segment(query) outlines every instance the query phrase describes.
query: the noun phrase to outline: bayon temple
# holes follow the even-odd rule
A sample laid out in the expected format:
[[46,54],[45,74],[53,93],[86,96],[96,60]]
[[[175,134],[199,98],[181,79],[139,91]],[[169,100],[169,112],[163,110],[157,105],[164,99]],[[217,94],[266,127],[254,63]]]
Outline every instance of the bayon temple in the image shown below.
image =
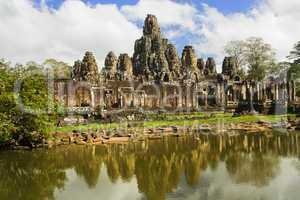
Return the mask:
[[217,73],[216,64],[213,58],[209,58],[205,60],[196,56],[195,49],[191,46],[185,46],[180,59],[175,46],[162,36],[156,16],[148,15],[144,23],[143,32],[143,36],[135,42],[133,55],[122,54],[117,57],[113,52],[109,52],[105,60],[105,67],[100,71],[93,54],[90,52],[86,52],[82,61],[76,61],[72,70],[72,75],[70,79],[55,79],[55,96],[56,100],[61,102],[68,108],[88,108],[92,110],[98,107],[108,110],[131,108],[136,108],[146,110],[154,110],[163,109],[168,111],[203,110],[235,110],[239,107],[250,107],[260,112],[265,112],[276,104],[286,108],[294,104],[296,98],[295,83],[271,78],[263,82],[258,83],[250,80],[242,80],[237,73],[238,70],[232,57],[225,57],[222,67],[222,73]]

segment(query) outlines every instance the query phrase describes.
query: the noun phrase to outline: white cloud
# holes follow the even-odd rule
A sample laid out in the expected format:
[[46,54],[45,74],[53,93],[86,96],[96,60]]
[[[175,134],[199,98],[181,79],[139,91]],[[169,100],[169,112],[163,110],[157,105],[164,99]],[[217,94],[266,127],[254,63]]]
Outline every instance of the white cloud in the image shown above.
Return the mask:
[[185,33],[183,31],[179,29],[175,30],[171,30],[173,29],[169,30],[168,30],[164,33],[165,37],[169,39],[178,38],[183,37],[181,36]]
[[141,36],[142,32],[136,24],[142,22],[147,14],[151,13],[156,15],[165,35],[177,41],[188,41],[195,46],[198,55],[215,55],[218,63],[222,61],[224,56],[223,47],[229,40],[245,39],[251,36],[261,37],[277,50],[278,59],[284,59],[297,41],[300,40],[300,0],[262,0],[246,13],[232,13],[225,16],[221,11],[207,5],[203,5],[203,10],[199,11],[193,5],[169,0],[141,0],[135,5],[126,5],[119,8],[113,4],[99,4],[92,6],[77,0],[66,0],[57,10],[49,8],[44,4],[41,9],[34,8],[32,0],[0,0],[0,56],[15,62],[25,62],[31,60],[40,62],[47,58],[56,58],[71,63],[77,59],[81,59],[86,50],[93,51],[98,61],[99,66],[103,66],[103,61],[108,51],[113,50],[117,54],[126,52],[130,54],[133,53],[134,41]]
[[122,7],[121,10],[129,19],[135,21],[139,21],[143,20],[147,14],[154,14],[159,20],[160,25],[163,27],[172,27],[176,26],[183,29],[187,29],[190,31],[194,31],[197,26],[196,26],[195,22],[197,14],[197,9],[193,6],[189,4],[185,3],[186,4],[176,3],[175,1],[167,0],[141,0],[135,5],[127,5]]
[[295,43],[300,40],[300,0],[266,0],[261,2],[247,13],[233,13],[226,16],[216,9],[207,5],[203,5],[204,13],[200,15],[202,26],[199,28],[198,33],[201,38],[198,42],[197,48],[206,53],[216,55],[218,62],[220,62],[224,56],[223,48],[226,43],[231,40],[241,40],[251,36],[262,37],[267,42],[271,44],[277,53],[277,58],[280,60],[284,59],[289,53]]
[[85,51],[89,50],[93,52],[97,58],[99,66],[103,66],[103,60],[108,51],[112,50],[118,53],[126,52],[131,53],[133,50],[134,40],[140,36],[141,32],[135,24],[128,21],[124,15],[119,11],[116,5],[104,5],[98,4],[92,7],[80,1],[75,1],[69,0],[64,2],[58,10],[51,10],[44,5],[40,10],[33,7],[32,1],[26,0],[12,0],[8,1],[0,1],[0,57],[8,59],[14,62],[26,62],[30,60],[41,62],[48,58],[56,58],[71,63],[75,60],[81,59]]

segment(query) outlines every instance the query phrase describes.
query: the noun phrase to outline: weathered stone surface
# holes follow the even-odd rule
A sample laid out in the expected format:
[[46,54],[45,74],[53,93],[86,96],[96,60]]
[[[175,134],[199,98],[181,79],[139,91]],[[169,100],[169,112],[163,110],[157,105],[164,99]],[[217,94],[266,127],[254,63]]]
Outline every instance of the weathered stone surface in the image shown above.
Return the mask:
[[96,61],[96,60],[91,52],[86,52],[84,57],[82,61],[79,60],[74,63],[73,71],[72,73],[72,77],[74,80],[87,81],[93,81],[97,78],[98,72],[98,67]]
[[[121,54],[118,60],[111,51],[107,56],[105,60],[105,66],[103,70],[104,79],[91,84],[87,83],[83,85],[76,81],[72,81],[61,79],[55,81],[55,100],[63,102],[70,111],[76,113],[86,113],[90,114],[93,109],[100,111],[100,116],[111,123],[112,119],[110,115],[105,116],[101,110],[113,110],[117,108],[129,108],[156,110],[160,113],[161,111],[182,108],[197,110],[203,107],[209,109],[215,106],[219,109],[224,107],[226,110],[234,111],[242,105],[247,105],[242,109],[245,110],[250,106],[260,112],[268,113],[275,112],[274,108],[280,106],[280,112],[285,105],[292,105],[296,100],[295,93],[295,82],[286,82],[279,79],[271,79],[265,82],[256,84],[250,81],[244,81],[236,75],[237,69],[232,58],[228,57],[224,59],[222,68],[223,73],[217,74],[216,69],[216,64],[213,58],[208,58],[205,64],[204,59],[197,59],[195,52],[192,46],[186,46],[182,53],[182,59],[179,58],[175,46],[169,43],[168,40],[162,37],[156,18],[150,14],[145,21],[144,27],[143,36],[135,42],[134,53],[132,60],[128,54]],[[72,75],[73,79],[90,81],[97,77],[97,67],[96,62],[92,54],[87,52],[83,60],[75,62]],[[132,82],[126,81],[129,80],[132,75]],[[115,119],[119,120],[118,115]]]
[[85,64],[88,69],[89,73],[96,73],[94,74],[98,73],[98,68],[95,57],[94,57],[92,52],[86,52],[85,56],[84,57],[82,62]]
[[144,36],[150,36],[152,40],[153,39],[156,38],[160,38],[160,29],[157,18],[155,17],[157,16],[151,15],[147,15],[146,19],[145,19],[143,32]]
[[205,68],[205,63],[204,59],[201,58],[197,60],[197,67],[201,75],[202,73],[203,75],[203,72]]
[[223,74],[230,77],[231,79],[235,74],[236,76],[237,71],[237,67],[236,65],[233,57],[225,57],[223,62],[222,69],[222,74]]
[[144,26],[143,35],[140,39],[135,42],[135,45],[133,59],[133,74],[147,81],[153,81],[151,80],[160,81],[168,81],[172,79],[174,75],[170,73],[170,69],[178,68],[178,58],[176,50],[174,46],[170,46],[167,39],[162,38],[159,26],[156,17],[152,15],[148,15],[145,21]]
[[151,38],[142,36],[143,37],[135,42],[133,60],[133,72],[135,76],[142,75],[150,75],[150,69],[149,71],[148,61],[147,57],[150,57],[151,47]]
[[133,70],[132,61],[128,54],[121,54],[119,57],[117,67],[118,75],[120,80],[128,80],[132,78],[133,74]]
[[185,46],[182,53],[182,66],[183,70],[187,70],[196,71],[197,65],[197,59],[194,48],[191,46]]
[[180,76],[180,67],[181,65],[179,57],[177,51],[176,47],[172,44],[168,44],[167,48],[165,52],[165,53],[169,67],[169,70],[171,74],[173,79],[175,80],[179,78]]
[[115,78],[115,77],[117,70],[117,62],[118,62],[117,58],[113,52],[109,52],[105,59],[105,66],[103,70],[103,74],[105,79],[111,79]]
[[80,60],[79,60],[75,61],[75,62],[73,66],[72,77],[72,79],[79,81],[81,81],[83,77],[85,77],[87,72],[85,71],[83,71],[82,67],[81,69],[82,63]]
[[184,79],[189,79],[198,80],[200,75],[197,66],[197,59],[195,51],[193,47],[191,46],[185,46],[182,53],[181,64],[182,62],[182,72]]
[[217,73],[216,70],[216,65],[215,60],[211,57],[209,57],[206,62],[206,63],[205,67],[208,73],[208,75],[215,75]]
[[152,67],[152,71],[156,80],[165,81],[169,81],[171,78],[169,74],[169,70],[168,63],[163,50],[159,50],[161,51],[156,52],[153,60],[150,64]]

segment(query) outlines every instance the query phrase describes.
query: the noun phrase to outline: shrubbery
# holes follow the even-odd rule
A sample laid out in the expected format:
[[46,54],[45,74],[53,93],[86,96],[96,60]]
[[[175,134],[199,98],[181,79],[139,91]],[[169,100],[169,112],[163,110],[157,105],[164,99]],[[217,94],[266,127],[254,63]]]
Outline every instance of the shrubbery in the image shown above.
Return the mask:
[[[48,94],[47,83],[43,69],[32,64],[29,66],[18,66],[15,68],[10,68],[9,64],[1,60],[0,63],[0,122],[0,146],[6,145],[17,144],[29,146],[34,146],[40,143],[47,138],[49,130],[52,126],[55,117],[48,115]],[[18,88],[17,80],[21,80]]]

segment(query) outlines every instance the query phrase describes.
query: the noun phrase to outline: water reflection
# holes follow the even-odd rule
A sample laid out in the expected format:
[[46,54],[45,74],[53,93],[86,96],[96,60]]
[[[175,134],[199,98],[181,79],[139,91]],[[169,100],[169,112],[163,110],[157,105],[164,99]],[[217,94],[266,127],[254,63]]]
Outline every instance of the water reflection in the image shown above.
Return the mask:
[[[260,135],[243,135],[239,134],[234,136],[224,135],[202,135],[196,139],[194,137],[170,138],[159,141],[151,141],[136,143],[128,145],[120,145],[89,147],[70,146],[51,150],[38,150],[31,152],[22,151],[14,152],[0,152],[0,199],[56,199],[55,193],[60,194],[65,190],[70,178],[67,172],[73,169],[77,177],[82,178],[89,190],[89,195],[96,196],[97,184],[109,182],[116,186],[121,182],[128,184],[136,182],[138,190],[141,194],[138,198],[155,199],[165,199],[169,197],[180,199],[180,189],[185,187],[198,192],[203,185],[213,185],[214,181],[207,173],[214,174],[218,178],[223,177],[222,181],[239,185],[246,184],[260,188],[270,185],[275,178],[284,170],[280,167],[283,159],[293,159],[291,166],[298,171],[300,177],[300,162],[298,158],[300,150],[300,134],[296,134],[266,136]],[[215,192],[213,198],[222,198],[221,190]],[[99,178],[103,172],[110,180]],[[225,170],[221,171],[223,165]],[[202,196],[206,193],[200,192]],[[115,191],[116,194],[122,191]],[[182,193],[187,193],[187,189]]]

